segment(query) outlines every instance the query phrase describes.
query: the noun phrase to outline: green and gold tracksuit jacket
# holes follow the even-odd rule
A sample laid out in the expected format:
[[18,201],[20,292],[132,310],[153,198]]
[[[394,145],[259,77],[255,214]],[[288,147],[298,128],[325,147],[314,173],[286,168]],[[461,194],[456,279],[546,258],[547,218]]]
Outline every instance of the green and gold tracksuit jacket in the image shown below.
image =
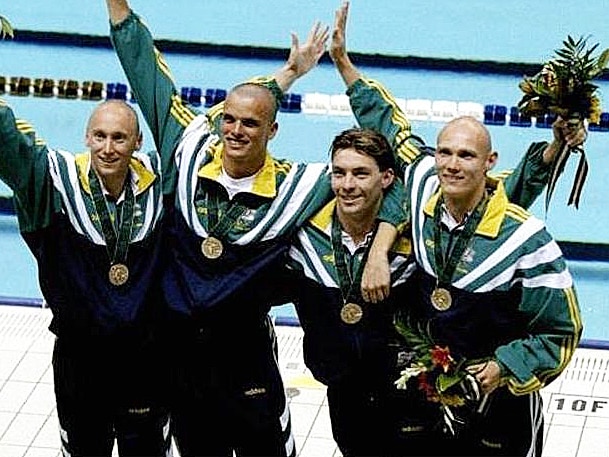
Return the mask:
[[[299,231],[289,251],[290,265],[294,272],[294,302],[304,334],[303,346],[305,363],[317,380],[327,385],[337,382],[346,376],[357,376],[364,385],[371,379],[385,380],[391,386],[398,373],[396,361],[398,352],[403,346],[393,325],[393,316],[398,304],[407,295],[405,285],[415,266],[411,251],[409,231],[405,229],[394,243],[389,253],[389,263],[392,289],[389,298],[380,303],[365,303],[359,296],[360,283],[353,283],[350,291],[341,290],[341,283],[335,259],[336,254],[332,241],[333,219],[336,203],[334,199],[312,217]],[[372,240],[372,233],[352,254],[346,246],[343,250],[349,276],[353,281],[366,257],[365,253]],[[341,319],[341,311],[346,302],[348,292],[352,292],[359,298],[355,300],[363,311],[361,321],[349,324]],[[397,188],[403,188],[401,181],[393,184]]]
[[[548,170],[540,158],[546,143],[533,143],[516,170],[505,178],[505,184],[491,176],[486,180],[490,197],[485,212],[456,268],[450,286],[453,303],[447,311],[439,311],[432,306],[430,298],[438,277],[434,253],[434,232],[433,211],[440,198],[439,182],[432,157],[423,156],[411,167],[406,166],[404,180],[408,197],[412,230],[412,246],[418,267],[412,282],[417,291],[412,300],[402,304],[412,323],[426,328],[435,342],[449,347],[454,354],[469,359],[494,358],[500,365],[505,383],[514,394],[524,394],[538,390],[558,376],[569,362],[581,337],[582,323],[573,281],[559,247],[547,231],[543,223],[522,208],[530,205],[546,183]],[[409,123],[388,92],[379,83],[361,78],[349,90],[354,113],[362,125],[381,130],[397,148],[399,157],[409,157],[416,152],[411,135]],[[443,253],[454,235],[442,224],[441,237]],[[519,202],[522,206],[510,202]]]
[[[80,337],[125,335],[128,339],[147,332],[158,309],[158,294],[151,290],[159,281],[159,241],[162,213],[162,194],[160,174],[160,158],[155,152],[147,153],[135,152],[130,163],[130,181],[135,197],[134,219],[125,263],[129,269],[129,278],[123,286],[111,285],[108,274],[111,263],[99,218],[94,205],[89,182],[90,154],[86,152],[74,155],[66,151],[51,149],[37,136],[29,122],[15,119],[13,111],[0,99],[0,178],[13,190],[20,229],[22,235],[37,261],[40,286],[45,299],[54,314],[50,328],[55,334]],[[123,203],[107,203],[114,211]]]
[[[288,240],[303,223],[332,198],[329,164],[305,164],[276,159],[267,153],[265,164],[255,178],[249,191],[239,193],[232,199],[246,208],[221,237],[226,248],[221,258],[209,260],[201,252],[201,242],[213,231],[209,219],[209,201],[217,201],[219,214],[225,213],[232,202],[218,180],[222,170],[222,144],[218,134],[223,104],[212,107],[205,115],[184,103],[177,91],[170,71],[162,55],[155,47],[151,34],[138,16],[132,13],[123,22],[111,28],[112,41],[138,103],[151,130],[163,162],[165,193],[170,197],[167,207],[169,213],[168,221],[167,254],[170,258],[163,281],[167,301],[172,309],[185,316],[195,314],[223,303],[248,304],[250,310],[255,311],[256,305],[265,306],[272,302],[282,302],[289,299],[275,296],[275,288],[267,286],[274,283],[288,247]],[[397,225],[406,219],[401,204],[394,209],[384,208],[380,217]],[[260,78],[252,81],[269,87],[279,102],[283,94],[273,78]]]

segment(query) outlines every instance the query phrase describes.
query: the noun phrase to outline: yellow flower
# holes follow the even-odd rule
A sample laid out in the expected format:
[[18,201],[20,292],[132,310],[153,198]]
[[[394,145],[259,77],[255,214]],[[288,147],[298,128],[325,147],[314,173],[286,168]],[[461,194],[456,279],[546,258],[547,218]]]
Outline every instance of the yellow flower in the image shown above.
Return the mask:
[[465,406],[465,401],[463,397],[455,394],[447,395],[440,394],[440,401],[443,405],[451,407]]
[[595,95],[591,96],[590,104],[589,119],[590,123],[597,124],[600,122],[601,106],[599,98]]

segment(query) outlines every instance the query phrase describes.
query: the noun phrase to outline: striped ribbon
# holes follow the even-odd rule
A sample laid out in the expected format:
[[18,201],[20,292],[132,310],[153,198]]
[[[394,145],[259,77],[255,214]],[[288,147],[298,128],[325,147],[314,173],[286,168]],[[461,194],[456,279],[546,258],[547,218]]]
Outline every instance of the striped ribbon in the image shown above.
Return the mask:
[[546,194],[545,207],[547,213],[550,201],[558,179],[564,170],[565,165],[571,153],[580,153],[580,158],[568,202],[568,206],[573,204],[577,210],[585,181],[587,177],[589,166],[583,149],[581,146],[574,148],[570,147],[564,142],[559,152],[552,163],[551,173]]

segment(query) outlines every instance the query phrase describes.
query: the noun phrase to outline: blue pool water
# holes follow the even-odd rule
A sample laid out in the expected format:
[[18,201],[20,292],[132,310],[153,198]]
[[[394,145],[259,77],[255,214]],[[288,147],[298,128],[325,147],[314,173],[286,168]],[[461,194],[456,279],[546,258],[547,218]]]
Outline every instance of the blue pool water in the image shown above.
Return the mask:
[[[362,53],[533,63],[545,61],[566,35],[587,35],[609,48],[609,31],[605,18],[606,2],[598,0],[585,2],[521,1],[508,2],[508,6],[482,0],[459,2],[441,0],[434,2],[353,2],[349,30],[349,48]],[[136,0],[131,3],[146,18],[159,38],[207,43],[285,48],[292,29],[304,37],[313,18],[331,22],[333,11],[340,1],[310,1],[305,13],[297,0],[198,2],[176,0],[170,9],[157,0]],[[572,158],[556,191],[550,211],[546,214],[541,198],[531,210],[545,220],[552,234],[560,241],[609,244],[609,213],[606,209],[606,184],[609,166],[609,132],[590,132],[586,147],[590,170],[580,210],[565,206],[576,162]],[[398,98],[463,101],[512,106],[521,98],[517,85],[521,76],[381,67],[376,65],[361,67],[367,76],[381,80]],[[114,54],[109,48],[22,41],[0,42],[0,76],[126,82]],[[50,145],[76,152],[84,149],[84,123],[95,102],[4,95],[5,99],[20,116],[29,119]],[[65,32],[106,36],[107,21],[102,0],[83,8],[82,1],[65,0],[59,8],[51,2],[32,0],[25,9],[18,1],[3,4],[0,13],[8,16],[17,29],[36,31]],[[169,53],[165,54],[178,86],[225,89],[251,76],[271,73],[282,63],[278,60]],[[270,145],[275,156],[307,161],[326,161],[329,142],[336,133],[354,124],[353,117],[279,113],[280,132]],[[15,217],[0,215],[0,296],[40,299],[35,264],[18,233]],[[574,260],[568,263],[576,281],[585,324],[584,338],[609,340],[609,285],[609,263]],[[549,139],[550,130],[492,125],[489,129],[500,156],[499,168],[512,168],[530,142]],[[343,94],[344,86],[331,65],[325,62],[293,86],[292,93]],[[441,124],[431,122],[414,122],[414,132],[432,143]],[[604,110],[609,112],[609,81],[599,81]],[[282,318],[294,318],[293,308],[286,306],[273,311]],[[145,144],[152,149],[150,134],[145,130]],[[9,190],[0,182],[0,195]]]

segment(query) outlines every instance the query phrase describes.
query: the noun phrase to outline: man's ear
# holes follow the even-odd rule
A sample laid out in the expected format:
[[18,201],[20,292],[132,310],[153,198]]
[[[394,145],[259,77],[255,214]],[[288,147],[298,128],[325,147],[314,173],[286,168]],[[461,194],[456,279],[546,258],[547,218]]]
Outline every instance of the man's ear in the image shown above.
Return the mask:
[[141,132],[138,134],[138,138],[135,144],[134,152],[135,151],[139,151],[141,148],[143,144],[143,140],[144,141],[142,132]]
[[381,184],[383,189],[386,189],[394,182],[395,178],[395,174],[393,169],[389,168],[388,169],[382,172],[381,180]]
[[492,151],[489,155],[487,159],[487,172],[491,170],[494,167],[498,160],[498,154],[496,151]]
[[274,138],[278,132],[279,126],[278,122],[274,122],[271,128],[271,133],[269,136],[269,140]]

